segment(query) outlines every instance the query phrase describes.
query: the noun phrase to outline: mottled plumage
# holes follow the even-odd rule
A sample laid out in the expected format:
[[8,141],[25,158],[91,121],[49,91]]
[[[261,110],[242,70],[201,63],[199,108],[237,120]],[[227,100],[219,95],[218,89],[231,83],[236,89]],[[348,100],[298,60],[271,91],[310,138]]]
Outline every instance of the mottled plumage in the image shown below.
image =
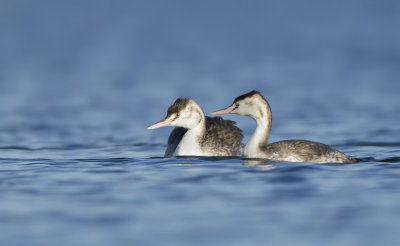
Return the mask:
[[350,158],[338,151],[333,149],[326,145],[321,143],[305,140],[284,140],[261,146],[259,147],[262,151],[262,157],[274,161],[304,162],[309,162],[326,163],[331,162],[336,163],[351,162]]
[[236,98],[231,106],[225,109],[217,111],[213,113],[218,115],[232,113],[249,116],[257,121],[257,128],[253,135],[245,147],[243,155],[244,157],[253,158],[261,158],[273,161],[306,162],[329,163],[345,163],[352,162],[352,159],[348,157],[344,154],[338,151],[333,149],[326,145],[321,143],[304,140],[286,140],[268,144],[268,140],[270,135],[272,124],[272,114],[270,106],[267,100],[257,91],[252,91]]
[[228,156],[240,156],[244,145],[242,144],[243,137],[241,129],[235,126],[236,122],[229,120],[225,120],[220,117],[206,117],[206,124],[205,126],[206,134],[203,135],[200,141],[200,144],[202,148],[206,149],[210,152],[215,153],[215,155],[220,155],[223,153]]
[[164,157],[172,157],[176,151],[178,155],[216,156],[240,156],[243,148],[242,142],[243,138],[242,131],[235,125],[235,121],[225,120],[220,117],[206,117],[198,104],[192,100],[187,98],[179,98],[168,108],[168,112],[165,119],[149,127],[149,129],[153,129],[165,126],[176,126],[169,136],[168,145]]

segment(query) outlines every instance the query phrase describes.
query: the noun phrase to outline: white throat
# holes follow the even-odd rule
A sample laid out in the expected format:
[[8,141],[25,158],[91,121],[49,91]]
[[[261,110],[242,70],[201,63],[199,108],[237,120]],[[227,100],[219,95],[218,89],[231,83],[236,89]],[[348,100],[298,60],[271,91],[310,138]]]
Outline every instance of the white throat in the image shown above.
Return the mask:
[[202,122],[193,128],[188,130],[184,136],[179,144],[177,152],[178,157],[179,156],[201,156],[205,155],[201,148],[201,146],[200,142],[203,137],[205,133],[205,127],[204,122]]
[[272,118],[271,111],[268,104],[267,106],[263,105],[264,106],[257,105],[258,112],[257,117],[252,117],[257,121],[257,126],[255,131],[250,139],[246,145],[242,156],[249,158],[258,158],[262,157],[262,153],[260,147],[267,145],[271,129]]

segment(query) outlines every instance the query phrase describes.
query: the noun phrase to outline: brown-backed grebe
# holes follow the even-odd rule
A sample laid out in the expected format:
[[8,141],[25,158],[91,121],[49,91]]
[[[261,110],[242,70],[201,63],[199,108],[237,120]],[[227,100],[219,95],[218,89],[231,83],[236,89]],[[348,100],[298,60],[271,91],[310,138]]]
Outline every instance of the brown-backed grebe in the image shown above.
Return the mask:
[[345,163],[352,162],[352,159],[339,151],[335,150],[324,144],[305,140],[286,140],[268,144],[268,140],[270,135],[272,124],[272,114],[270,106],[267,100],[257,91],[253,91],[240,96],[235,99],[232,105],[227,108],[211,113],[212,115],[235,114],[249,116],[256,120],[257,124],[257,128],[251,138],[246,145],[244,150],[243,157],[250,158],[258,158],[267,159],[273,161],[302,162],[329,163]]
[[239,128],[235,126],[235,122],[229,120],[225,120],[220,117],[206,117],[201,107],[193,100],[186,98],[178,98],[168,110],[167,116],[161,121],[152,125],[147,129],[154,129],[166,126],[176,126],[169,136],[168,145],[164,157],[172,157],[176,151],[178,156],[241,156],[243,146],[242,142],[243,138],[242,132]]

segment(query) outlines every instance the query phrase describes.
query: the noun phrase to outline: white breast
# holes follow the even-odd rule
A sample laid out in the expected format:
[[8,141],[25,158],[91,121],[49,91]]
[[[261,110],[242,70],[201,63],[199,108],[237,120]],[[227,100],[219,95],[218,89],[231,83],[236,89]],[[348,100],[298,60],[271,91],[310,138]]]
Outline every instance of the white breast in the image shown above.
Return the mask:
[[201,149],[199,141],[200,137],[202,133],[200,128],[196,127],[187,131],[186,133],[179,144],[177,152],[178,157],[179,156],[206,156],[207,154]]

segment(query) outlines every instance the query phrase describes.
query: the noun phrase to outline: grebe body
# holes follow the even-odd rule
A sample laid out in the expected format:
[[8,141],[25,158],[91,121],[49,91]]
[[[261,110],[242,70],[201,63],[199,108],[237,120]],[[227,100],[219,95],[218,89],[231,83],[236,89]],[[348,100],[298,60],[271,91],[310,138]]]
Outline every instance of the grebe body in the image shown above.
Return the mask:
[[169,136],[168,142],[168,146],[163,157],[172,157],[176,151],[177,156],[241,156],[243,146],[242,141],[243,137],[242,132],[239,128],[235,126],[235,122],[229,120],[225,120],[220,117],[206,117],[201,107],[194,101],[188,98],[178,98],[173,105],[169,107],[167,115],[165,119],[147,128],[154,129],[166,126],[176,126]]
[[256,130],[244,148],[243,156],[247,158],[258,158],[267,159],[272,161],[303,162],[330,163],[345,163],[352,162],[352,159],[344,154],[322,143],[305,140],[286,140],[268,144],[268,140],[270,135],[272,124],[272,114],[270,106],[267,100],[257,91],[253,91],[240,96],[235,99],[232,105],[227,108],[211,113],[214,115],[220,115],[232,113],[251,117],[256,120],[257,124]]

